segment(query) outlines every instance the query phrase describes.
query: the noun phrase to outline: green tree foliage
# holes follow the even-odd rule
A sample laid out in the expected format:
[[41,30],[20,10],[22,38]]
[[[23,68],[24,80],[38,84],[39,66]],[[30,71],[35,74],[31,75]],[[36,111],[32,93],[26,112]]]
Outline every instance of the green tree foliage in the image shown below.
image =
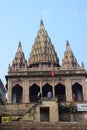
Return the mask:
[[68,108],[69,113],[75,113],[77,110],[76,105],[71,102],[71,103],[67,105],[67,110]]

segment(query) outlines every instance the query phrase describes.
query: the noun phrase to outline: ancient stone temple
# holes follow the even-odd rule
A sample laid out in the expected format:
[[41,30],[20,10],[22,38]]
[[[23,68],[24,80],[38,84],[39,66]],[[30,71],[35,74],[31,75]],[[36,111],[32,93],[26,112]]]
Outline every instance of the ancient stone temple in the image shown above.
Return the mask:
[[[61,115],[63,112],[62,107],[60,106],[65,105],[71,103],[71,102],[75,104],[75,105],[80,104],[86,104],[87,102],[87,90],[86,79],[87,75],[83,62],[81,66],[79,65],[76,58],[75,57],[68,41],[66,43],[66,48],[62,62],[62,65],[60,65],[59,60],[59,58],[45,28],[42,20],[41,19],[40,27],[38,31],[30,54],[28,60],[26,60],[25,56],[23,51],[21,42],[19,42],[18,48],[14,58],[11,65],[9,65],[8,71],[8,75],[6,75],[7,87],[8,93],[7,108],[5,108],[9,110],[9,113],[17,114],[17,112],[22,115],[23,115],[23,119],[27,119],[39,121],[58,121],[63,119],[61,119]],[[78,110],[77,114],[79,115],[83,115],[82,118],[86,118],[86,112],[79,112]],[[37,95],[39,91],[41,94],[41,98],[39,99]]]

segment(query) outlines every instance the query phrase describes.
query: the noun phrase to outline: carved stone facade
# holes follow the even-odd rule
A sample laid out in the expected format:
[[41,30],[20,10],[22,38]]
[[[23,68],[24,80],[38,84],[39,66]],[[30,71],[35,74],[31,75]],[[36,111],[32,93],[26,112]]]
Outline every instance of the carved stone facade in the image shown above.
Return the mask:
[[[66,49],[64,53],[64,57],[62,61],[62,65],[59,64],[59,59],[56,52],[54,47],[48,35],[47,31],[46,31],[42,20],[41,19],[40,27],[34,42],[34,44],[32,47],[31,53],[30,53],[28,61],[25,59],[24,52],[23,53],[21,42],[19,42],[18,49],[15,56],[11,66],[10,64],[8,70],[8,75],[6,76],[8,93],[8,101],[7,99],[8,104],[11,103],[13,104],[18,103],[26,103],[37,102],[37,94],[40,90],[42,97],[47,97],[47,93],[50,91],[52,92],[52,96],[58,98],[58,102],[80,102],[82,103],[87,102],[87,87],[86,82],[87,74],[83,64],[82,62],[82,66],[79,65],[75,57],[68,41],[67,41],[66,45]],[[51,74],[54,73],[54,75]]]

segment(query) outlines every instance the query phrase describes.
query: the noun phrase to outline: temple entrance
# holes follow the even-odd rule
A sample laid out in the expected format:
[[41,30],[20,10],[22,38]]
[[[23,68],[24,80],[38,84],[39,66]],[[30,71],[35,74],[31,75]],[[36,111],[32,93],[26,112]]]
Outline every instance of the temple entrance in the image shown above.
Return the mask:
[[40,110],[40,121],[49,121],[49,107],[41,107]]

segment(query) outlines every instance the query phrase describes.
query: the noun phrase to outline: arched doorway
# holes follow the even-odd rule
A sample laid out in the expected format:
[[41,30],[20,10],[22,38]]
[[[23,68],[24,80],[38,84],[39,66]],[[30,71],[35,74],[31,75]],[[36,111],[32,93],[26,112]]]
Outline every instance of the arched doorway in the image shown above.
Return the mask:
[[17,85],[13,87],[12,90],[12,103],[22,103],[23,95],[23,88],[21,86]]
[[58,101],[65,101],[66,99],[65,90],[65,86],[60,83],[56,85],[55,88],[55,96],[58,97]]
[[53,95],[53,91],[52,86],[47,83],[48,84],[45,84],[42,88],[42,95],[43,97],[47,97],[47,93],[50,92],[52,92]]
[[74,83],[76,84],[72,85],[72,97],[74,101],[82,101],[83,100],[82,87],[79,83]]
[[30,97],[28,98],[30,98],[30,102],[37,102],[38,101],[37,96],[38,92],[40,92],[40,87],[38,85],[34,84],[29,88],[29,93]]

